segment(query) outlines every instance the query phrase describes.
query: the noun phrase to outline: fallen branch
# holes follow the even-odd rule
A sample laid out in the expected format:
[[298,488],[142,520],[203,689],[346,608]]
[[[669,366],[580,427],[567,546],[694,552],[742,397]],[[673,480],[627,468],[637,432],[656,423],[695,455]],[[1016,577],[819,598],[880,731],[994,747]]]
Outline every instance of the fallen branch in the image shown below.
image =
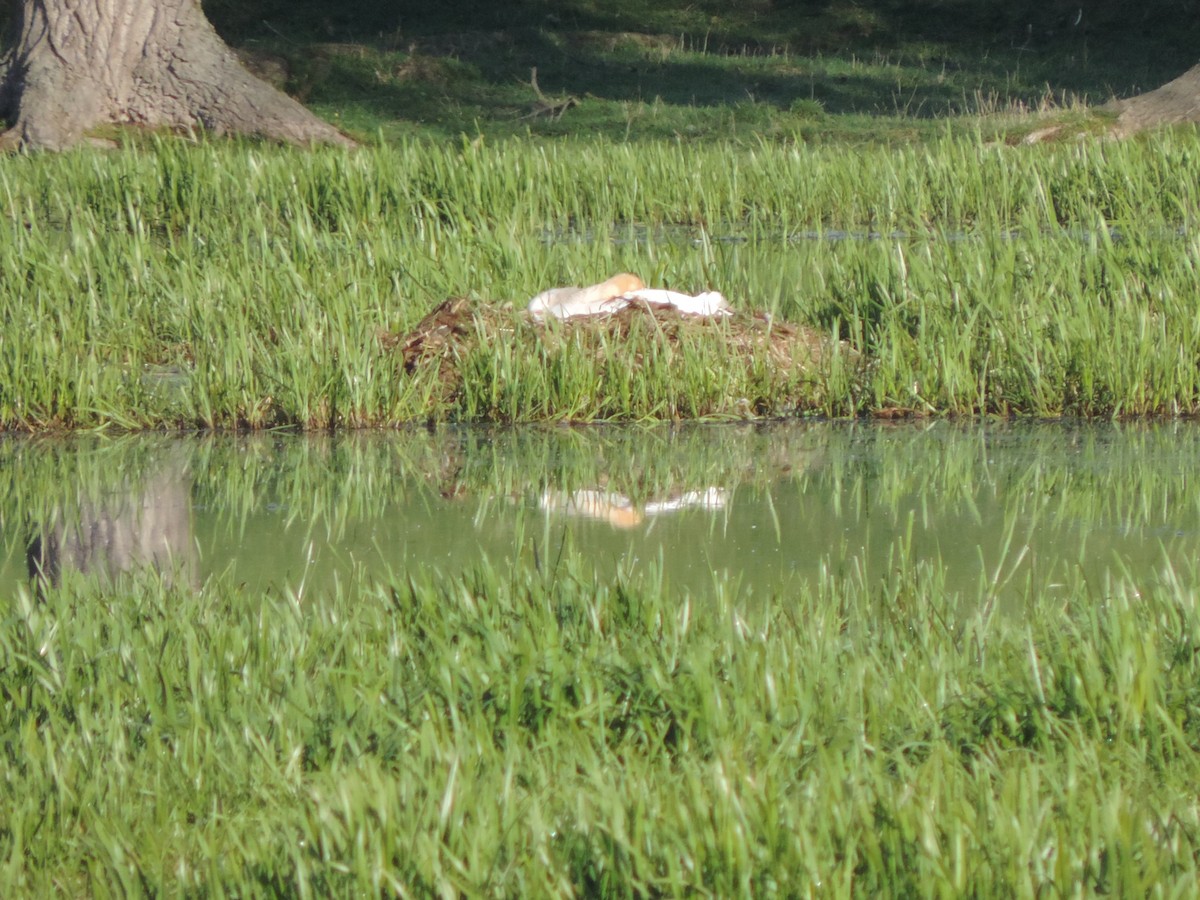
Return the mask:
[[537,81],[537,67],[532,67],[531,72],[530,85],[537,97],[532,110],[520,119],[529,119],[541,116],[547,116],[556,120],[560,118],[569,109],[580,104],[580,100],[571,94],[561,98],[551,98],[543,93]]

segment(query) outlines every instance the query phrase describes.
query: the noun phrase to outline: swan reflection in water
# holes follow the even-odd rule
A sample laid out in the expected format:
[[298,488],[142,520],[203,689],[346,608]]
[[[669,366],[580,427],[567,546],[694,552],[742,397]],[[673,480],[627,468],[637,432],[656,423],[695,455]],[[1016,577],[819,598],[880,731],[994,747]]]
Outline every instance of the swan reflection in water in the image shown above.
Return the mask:
[[641,524],[648,518],[685,509],[698,509],[712,511],[724,509],[729,493],[723,488],[710,487],[703,490],[689,491],[657,501],[648,502],[639,507],[628,497],[618,492],[599,490],[562,491],[549,489],[542,494],[539,505],[545,512],[600,521],[620,529],[631,529]]
[[196,565],[191,516],[191,484],[186,464],[180,460],[166,465],[135,481],[127,479],[97,496],[66,499],[33,528],[25,553],[30,579],[42,589],[59,585],[68,572],[97,577],[111,585],[123,574],[149,570],[158,573],[167,585],[195,585]]

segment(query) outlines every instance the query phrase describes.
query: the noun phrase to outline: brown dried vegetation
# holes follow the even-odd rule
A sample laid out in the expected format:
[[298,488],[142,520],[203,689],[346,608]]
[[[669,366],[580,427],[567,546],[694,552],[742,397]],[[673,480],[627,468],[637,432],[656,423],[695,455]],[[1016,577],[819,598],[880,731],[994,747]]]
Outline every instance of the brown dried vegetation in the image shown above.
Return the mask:
[[385,332],[379,336],[384,349],[400,353],[407,375],[437,377],[443,401],[452,402],[463,388],[463,360],[487,347],[502,344],[540,347],[551,354],[571,349],[582,365],[594,364],[603,371],[613,364],[638,368],[651,356],[662,358],[662,351],[678,351],[676,358],[685,359],[688,348],[703,345],[715,351],[714,356],[727,361],[732,374],[766,364],[779,379],[798,382],[820,365],[828,347],[828,339],[812,329],[798,324],[775,322],[767,315],[737,313],[728,317],[713,318],[684,314],[670,307],[640,301],[610,315],[535,323],[523,310],[514,310],[510,304],[494,305],[455,297],[439,304],[407,333]]

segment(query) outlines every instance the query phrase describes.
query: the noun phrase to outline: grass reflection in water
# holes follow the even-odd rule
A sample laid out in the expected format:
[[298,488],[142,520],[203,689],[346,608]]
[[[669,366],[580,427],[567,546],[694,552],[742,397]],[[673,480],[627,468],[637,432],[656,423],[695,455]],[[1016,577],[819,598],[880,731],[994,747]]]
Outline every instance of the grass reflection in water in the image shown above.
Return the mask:
[[1093,579],[1116,566],[1140,576],[1195,558],[1200,538],[1200,511],[1189,487],[1197,434],[1190,425],[951,425],[875,427],[817,423],[782,425],[417,430],[386,436],[301,437],[279,433],[180,440],[162,437],[11,440],[2,443],[4,563],[0,575],[9,586],[23,580],[28,549],[58,553],[43,564],[113,574],[144,563],[186,567],[193,585],[221,573],[250,588],[323,590],[352,575],[371,581],[424,568],[452,576],[486,559],[500,566],[541,566],[569,546],[597,578],[656,567],[673,591],[704,597],[716,590],[766,599],[827,574],[881,584],[910,563],[936,569],[955,595],[1005,596],[1024,603],[1060,591],[1072,568]]

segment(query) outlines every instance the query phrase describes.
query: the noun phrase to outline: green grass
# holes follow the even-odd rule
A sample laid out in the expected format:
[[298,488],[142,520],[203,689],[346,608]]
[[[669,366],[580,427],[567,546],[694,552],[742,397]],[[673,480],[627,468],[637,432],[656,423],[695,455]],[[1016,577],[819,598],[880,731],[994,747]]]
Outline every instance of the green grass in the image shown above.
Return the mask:
[[[1179,75],[1193,63],[1196,26],[1177,4],[1162,0],[1138,6],[1091,3],[1078,24],[1072,24],[1079,5],[903,0],[896,2],[645,2],[641,0],[563,0],[506,4],[349,3],[333,11],[326,3],[214,2],[205,4],[218,27],[234,45],[267,61],[281,84],[328,118],[361,135],[446,137],[598,134],[612,139],[849,142],[902,142],[929,138],[943,128],[1020,136],[1050,119],[1088,130],[1096,126],[1086,110],[1111,98],[1149,89]],[[540,87],[549,98],[579,101],[560,115],[541,115],[529,74],[536,66]]]
[[[1194,63],[1194,27],[1170,4],[1095,4],[1083,29],[1062,28],[1057,4],[825,4],[565,2],[551,5],[232,4],[205,4],[233,44],[277,58],[288,90],[371,145],[355,153],[122,135],[123,151],[0,158],[0,429],[341,428],[433,421],[619,420],[730,415],[744,399],[768,414],[853,416],[876,410],[1030,416],[1196,414],[1200,339],[1194,303],[1199,143],[1187,130],[1116,144],[1087,139],[1022,149],[1005,144],[1047,123],[1085,134],[1104,129],[1091,104],[1159,84]],[[1198,614],[1192,568],[1018,584],[1017,608],[999,607],[986,574],[975,597],[948,591],[943,567],[914,560],[900,536],[883,579],[831,557],[821,578],[789,595],[755,596],[718,582],[712,603],[685,596],[654,574],[599,577],[573,554],[453,577],[345,574],[329,592],[253,594],[218,579],[197,592],[144,577],[110,587],[75,578],[38,599],[18,590],[0,608],[0,893],[7,895],[864,895],[1190,894],[1197,880]],[[670,347],[646,333],[598,354],[584,339],[545,342],[526,329],[471,350],[461,391],[447,397],[435,372],[406,373],[379,333],[404,331],[449,295],[520,304],[547,285],[597,281],[621,269],[678,289],[720,288],[736,304],[846,341],[834,361],[799,381],[706,343]],[[1186,468],[1151,475],[1134,459],[1102,496],[1030,469],[1029,494],[1110,519],[1186,493]],[[7,543],[47,511],[46,482],[74,484],[71,460],[48,451],[36,461],[10,454]],[[383,502],[387,489],[354,478],[326,504],[325,456],[301,456],[287,488],[332,518]],[[462,479],[494,487],[517,482],[510,466],[486,459]],[[978,472],[966,455],[928,479],[953,493]],[[548,98],[579,100],[560,117],[534,116],[533,65]],[[218,478],[257,487],[247,469],[201,465],[198,497]],[[900,457],[872,489],[902,492],[913,476]],[[77,487],[78,503],[105,488],[94,471]],[[440,456],[419,452],[405,466],[436,473]],[[685,477],[651,466],[648,482]]]
[[1167,573],[1152,583],[1075,581],[1052,603],[1031,586],[1022,616],[1006,617],[979,598],[947,602],[935,572],[899,554],[893,577],[876,584],[833,575],[794,595],[691,602],[650,578],[597,581],[570,555],[553,570],[481,568],[459,579],[398,577],[384,584],[346,582],[343,590],[298,603],[287,595],[251,596],[217,583],[198,593],[172,592],[147,579],[116,592],[73,582],[39,602],[18,598],[0,621],[4,696],[0,756],[0,881],[7,895],[197,893],[248,896],[402,893],[761,896],[765,894],[1033,896],[1056,890],[1131,895],[1188,892],[1197,880],[1197,615],[1193,572]]
[[[612,420],[733,415],[743,398],[765,414],[853,415],[884,408],[965,414],[1090,415],[1190,414],[1198,411],[1193,210],[1200,208],[1197,139],[1187,131],[1131,142],[1070,144],[1016,150],[972,137],[853,153],[773,145],[616,144],[578,141],[465,141],[449,146],[418,141],[352,152],[158,140],[112,155],[91,151],[0,159],[0,385],[0,426],[11,429],[70,427],[356,427],[433,420]],[[439,301],[454,295],[519,306],[546,285],[596,282],[621,269],[639,272],[647,282],[684,290],[721,289],[741,310],[767,312],[848,344],[799,379],[752,357],[734,361],[718,342],[665,346],[651,331],[597,351],[585,341],[544,341],[518,323],[461,361],[466,386],[448,399],[434,370],[408,375],[379,333],[403,333]]]

